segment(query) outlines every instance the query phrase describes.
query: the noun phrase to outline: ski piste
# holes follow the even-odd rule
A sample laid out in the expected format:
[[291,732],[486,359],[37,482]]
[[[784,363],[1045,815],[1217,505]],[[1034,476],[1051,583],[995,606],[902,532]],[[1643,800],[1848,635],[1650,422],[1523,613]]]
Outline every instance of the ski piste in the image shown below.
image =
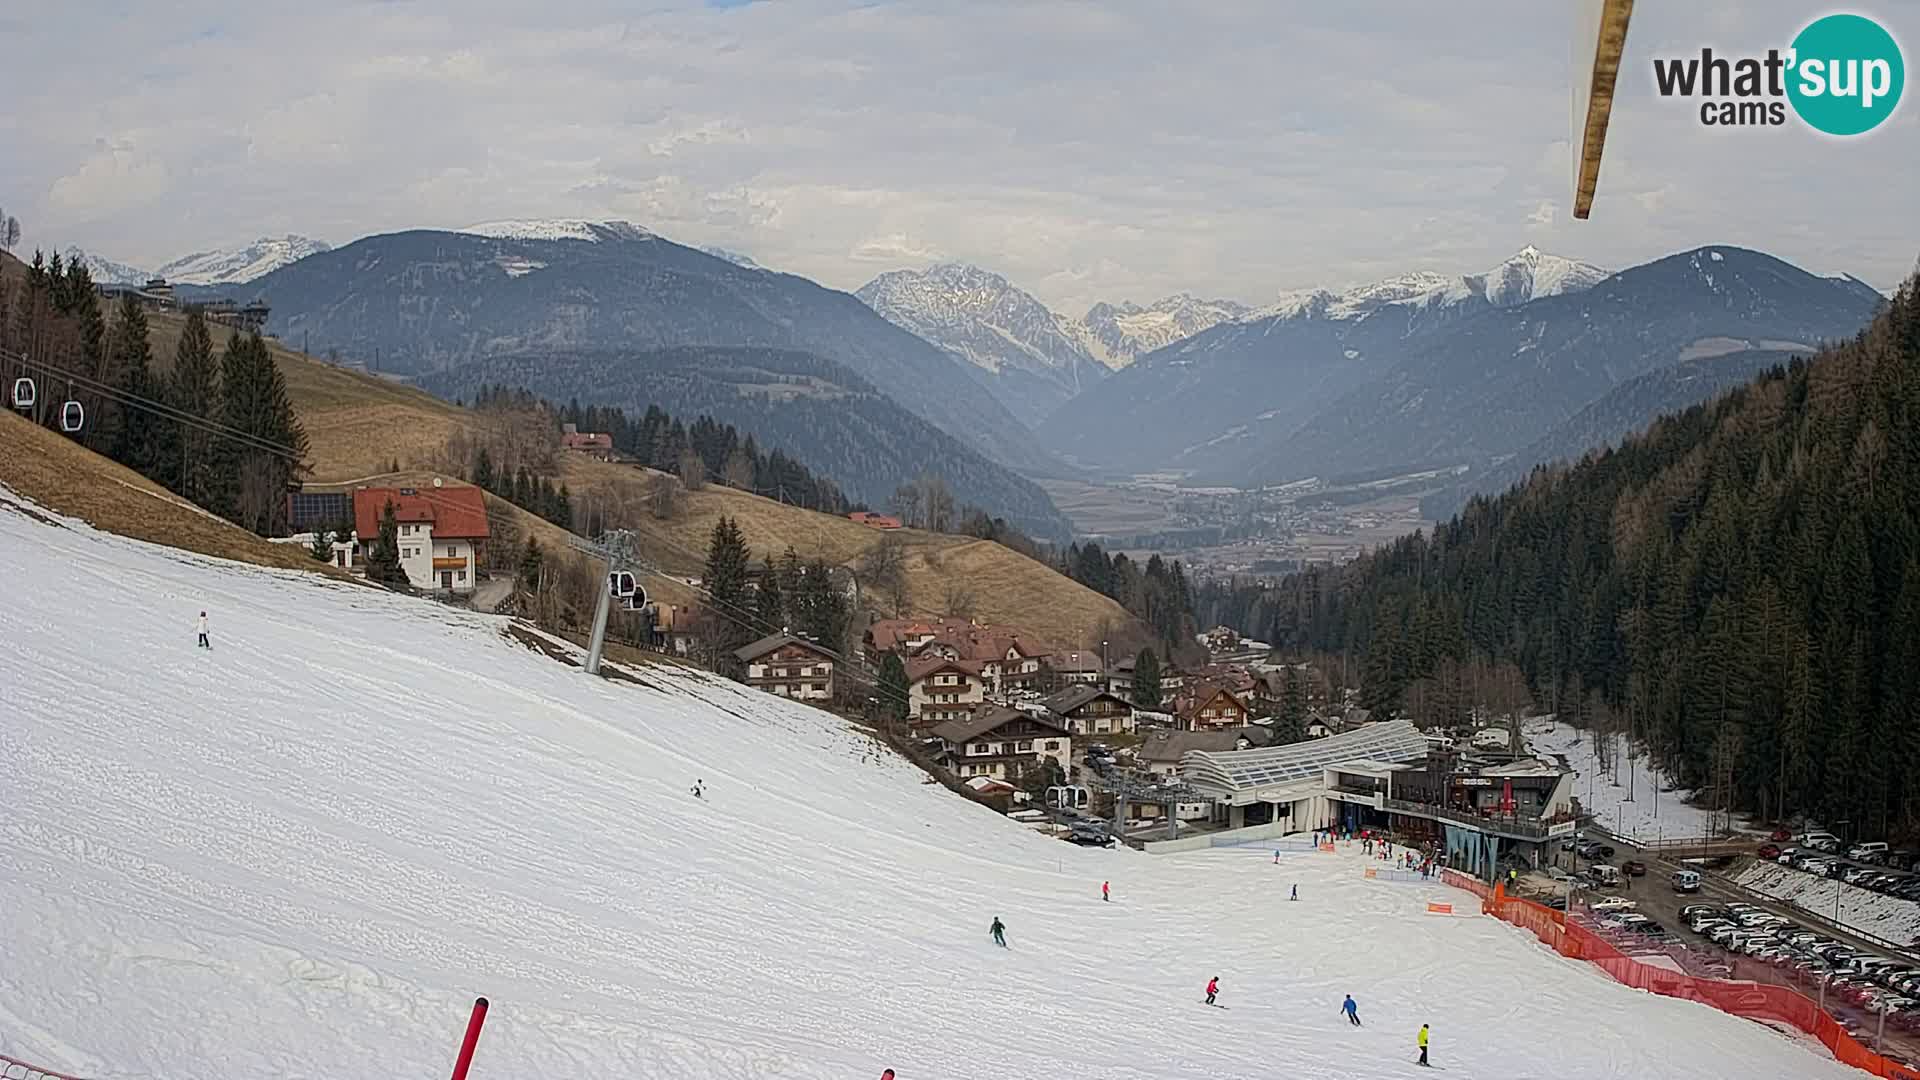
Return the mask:
[[[0,937],[5,1053],[76,1075],[256,1077],[286,1074],[445,1076],[473,998],[487,995],[497,1011],[477,1049],[476,1076],[675,1076],[797,1080],[946,1077],[981,1059],[1014,1076],[1222,1080],[1221,1061],[1260,1061],[1259,1076],[1371,1080],[1402,1062],[1401,1025],[1432,1021],[1450,1068],[1474,1077],[1856,1080],[1861,1074],[1742,1019],[1622,988],[1491,919],[1426,920],[1423,903],[1466,896],[1439,884],[1390,888],[1362,880],[1365,861],[1345,851],[1301,854],[1276,878],[1270,856],[1091,850],[1047,839],[944,789],[903,758],[860,759],[873,743],[835,715],[690,671],[646,685],[590,678],[509,638],[507,619],[143,544],[62,516],[56,529],[0,506],[0,643],[29,642],[34,661],[6,669],[0,866],[0,912],[31,912]],[[1111,1019],[1217,970],[1238,1001],[1287,1003],[1230,1023],[1171,1026],[1153,1040],[1114,1040]],[[993,913],[1034,957],[1000,979],[963,979]],[[235,664],[178,665],[184,625],[208,606]],[[1349,992],[1396,1044],[1368,1057],[1330,1010]],[[727,793],[728,813],[681,798],[691,775]],[[903,1027],[898,1017],[960,1010],[979,1023]],[[1579,1015],[1581,1053],[1526,1033],[1561,1029]],[[1082,919],[1104,879],[1127,900]],[[1275,904],[1292,879],[1311,903]],[[1121,954],[1131,940],[1153,942],[1146,959]]]

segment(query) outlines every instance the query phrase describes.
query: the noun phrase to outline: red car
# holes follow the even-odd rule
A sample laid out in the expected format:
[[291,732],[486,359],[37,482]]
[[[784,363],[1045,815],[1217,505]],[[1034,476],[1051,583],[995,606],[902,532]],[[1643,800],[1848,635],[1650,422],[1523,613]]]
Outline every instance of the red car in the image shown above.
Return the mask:
[[1757,852],[1758,857],[1765,860],[1770,860],[1777,859],[1780,853],[1780,849],[1777,845],[1769,843],[1760,847]]
[[1784,843],[1790,841],[1793,835],[1790,830],[1782,828],[1776,828],[1769,834],[1769,839],[1776,843]]

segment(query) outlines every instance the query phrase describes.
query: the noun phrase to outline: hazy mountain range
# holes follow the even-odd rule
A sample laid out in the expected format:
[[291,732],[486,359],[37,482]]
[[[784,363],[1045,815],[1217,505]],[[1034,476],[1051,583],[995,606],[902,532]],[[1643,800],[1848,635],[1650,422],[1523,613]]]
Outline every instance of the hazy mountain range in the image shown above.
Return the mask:
[[[330,249],[325,242],[290,234],[279,237],[264,237],[241,247],[209,250],[186,255],[149,270],[82,252],[94,281],[104,284],[140,285],[155,277],[163,278],[172,284],[205,286],[246,283],[307,256]],[[66,251],[69,258],[80,252],[77,247]]]
[[[1856,278],[1815,276],[1757,251],[1702,247],[1616,273],[1528,247],[1490,269],[1456,274],[1417,268],[1359,285],[1286,291],[1260,307],[1177,294],[1149,305],[1097,303],[1078,319],[1055,311],[998,272],[956,262],[880,274],[852,295],[767,269],[732,251],[690,249],[628,222],[532,219],[371,236],[336,250],[295,236],[185,258],[160,269],[182,285],[243,283],[273,307],[273,331],[445,387],[466,387],[479,372],[517,371],[531,388],[633,405],[643,393],[811,443],[812,464],[871,498],[849,446],[862,424],[900,460],[931,468],[946,455],[977,502],[997,483],[1010,493],[994,508],[1046,532],[1058,528],[1050,502],[1004,468],[1029,476],[1178,472],[1196,482],[1245,486],[1465,466],[1460,484],[1427,500],[1436,512],[1457,506],[1467,495],[1521,479],[1534,464],[1583,453],[1863,324],[1884,298]],[[684,348],[699,348],[745,381],[702,379],[695,394]],[[102,280],[143,280],[142,270],[88,257]],[[839,415],[849,434],[807,440],[800,434]],[[876,411],[878,396],[897,404],[915,423]],[[831,365],[831,374],[796,374],[809,366],[789,353]],[[723,408],[723,385],[753,408]],[[820,392],[770,392],[786,380]],[[943,434],[913,436],[916,422]]]
[[[1415,272],[1344,290],[1307,290],[1150,354],[1061,409],[1041,430],[1048,444],[1079,465],[1113,472],[1182,471],[1202,482],[1244,485],[1279,483],[1308,476],[1343,477],[1464,464],[1481,470],[1509,459],[1621,383],[1682,360],[1753,349],[1788,351],[1852,333],[1868,319],[1882,297],[1856,279],[1819,277],[1757,252],[1720,247],[1699,249],[1609,276],[1598,268],[1527,248],[1489,272],[1458,275]],[[1707,384],[1674,383],[1677,396]]]

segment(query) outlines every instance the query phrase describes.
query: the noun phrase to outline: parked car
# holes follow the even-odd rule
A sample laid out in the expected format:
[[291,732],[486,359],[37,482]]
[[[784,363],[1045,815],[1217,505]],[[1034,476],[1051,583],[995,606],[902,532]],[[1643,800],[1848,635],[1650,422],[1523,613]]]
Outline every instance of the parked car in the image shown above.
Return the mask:
[[1855,861],[1874,863],[1881,861],[1890,849],[1890,845],[1884,842],[1871,841],[1856,844],[1847,850],[1847,856]]
[[1783,827],[1779,827],[1772,830],[1768,838],[1775,843],[1784,843],[1792,839],[1792,835],[1791,831]]
[[1115,844],[1115,840],[1104,823],[1091,821],[1075,821],[1067,838],[1074,844],[1085,846],[1111,847]]
[[1773,844],[1767,844],[1761,846],[1757,851],[1757,857],[1764,860],[1777,860],[1781,855],[1781,849],[1777,846]]
[[1636,860],[1627,860],[1621,864],[1620,869],[1629,876],[1644,876],[1648,869],[1643,862]]
[[1805,846],[1829,853],[1834,853],[1840,851],[1841,843],[1840,838],[1828,832],[1816,831],[1809,831],[1802,837],[1802,841]]

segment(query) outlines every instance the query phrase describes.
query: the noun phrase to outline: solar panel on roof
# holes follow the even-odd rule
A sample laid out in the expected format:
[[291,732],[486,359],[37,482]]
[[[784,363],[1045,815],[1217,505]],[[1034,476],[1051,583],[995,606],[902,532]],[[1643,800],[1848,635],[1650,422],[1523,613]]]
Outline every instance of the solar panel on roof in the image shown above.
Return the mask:
[[1242,751],[1191,751],[1183,758],[1182,769],[1188,779],[1234,790],[1311,777],[1321,774],[1327,766],[1352,761],[1405,763],[1425,757],[1427,749],[1425,737],[1409,722],[1399,720],[1320,740],[1286,746]]

